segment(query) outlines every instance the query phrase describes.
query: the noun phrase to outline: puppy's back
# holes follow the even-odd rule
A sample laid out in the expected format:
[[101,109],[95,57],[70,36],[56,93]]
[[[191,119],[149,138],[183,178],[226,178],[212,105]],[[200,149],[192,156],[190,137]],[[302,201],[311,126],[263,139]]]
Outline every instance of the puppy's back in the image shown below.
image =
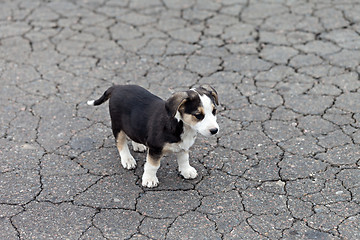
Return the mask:
[[143,111],[150,106],[155,102],[163,101],[162,99],[151,93],[145,89],[139,86],[135,85],[114,85],[111,96],[109,105],[111,111],[113,107],[114,108],[123,111],[136,111],[137,109]]
[[159,114],[165,111],[165,101],[139,86],[135,85],[118,85],[113,88],[110,100],[109,101],[109,109],[112,123],[113,131],[118,131],[123,130],[134,141],[144,144],[148,136],[149,126],[149,122],[156,118],[160,118]]

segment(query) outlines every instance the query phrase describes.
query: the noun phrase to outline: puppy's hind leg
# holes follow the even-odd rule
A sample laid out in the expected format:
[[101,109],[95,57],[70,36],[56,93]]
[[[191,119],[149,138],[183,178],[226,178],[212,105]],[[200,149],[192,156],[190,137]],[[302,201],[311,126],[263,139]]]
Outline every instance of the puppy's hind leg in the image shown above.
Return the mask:
[[127,144],[126,135],[123,131],[121,131],[117,134],[116,141],[117,148],[118,150],[120,155],[121,161],[122,166],[127,169],[134,169],[136,166],[136,162],[130,152]]
[[150,148],[147,154],[146,161],[144,167],[144,172],[142,178],[142,186],[150,188],[155,187],[157,186],[159,182],[157,177],[156,174],[160,166],[161,155],[155,154],[151,154],[150,151],[151,151]]
[[146,150],[146,146],[142,144],[134,142],[133,140],[132,142],[132,146],[134,151],[137,152],[145,152]]

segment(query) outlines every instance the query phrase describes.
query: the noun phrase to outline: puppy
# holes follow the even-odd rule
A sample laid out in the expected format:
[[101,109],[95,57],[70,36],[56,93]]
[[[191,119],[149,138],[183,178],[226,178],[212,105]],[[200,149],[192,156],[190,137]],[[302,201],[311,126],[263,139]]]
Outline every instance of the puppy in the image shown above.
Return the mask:
[[157,186],[159,182],[156,173],[160,166],[161,157],[165,154],[171,152],[176,154],[180,173],[185,179],[192,179],[197,177],[197,171],[189,163],[189,149],[193,144],[195,140],[197,132],[205,136],[210,136],[216,134],[219,130],[219,126],[216,120],[216,106],[219,105],[217,92],[211,86],[206,85],[186,91],[178,92],[174,93],[170,98],[165,101],[139,86],[135,85],[115,85],[106,90],[104,94],[97,100],[92,100],[87,102],[88,105],[96,106],[101,104],[109,99],[109,108],[111,119],[113,133],[116,140],[116,144],[120,155],[122,166],[127,169],[135,169],[136,163],[133,157],[130,153],[127,143],[127,137],[131,139],[134,151],[144,151],[148,148],[144,172],[142,178],[142,185],[149,188]]

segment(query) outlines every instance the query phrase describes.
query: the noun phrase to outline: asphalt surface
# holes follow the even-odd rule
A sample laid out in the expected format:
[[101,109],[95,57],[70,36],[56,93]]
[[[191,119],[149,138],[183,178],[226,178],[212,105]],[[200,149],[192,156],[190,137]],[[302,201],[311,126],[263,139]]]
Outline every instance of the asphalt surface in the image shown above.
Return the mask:
[[[128,1],[106,0],[53,1],[3,0],[0,6],[0,239],[264,239],[360,239],[360,66],[360,4],[359,0],[259,1],[235,0],[138,0]],[[138,84],[166,99],[172,92],[208,83],[217,89],[221,105],[218,118],[221,133],[211,138],[199,137],[190,154],[191,162],[200,175],[195,180],[185,180],[179,174],[174,156],[165,157],[158,173],[160,185],[153,189],[142,188],[141,183],[145,154],[133,153],[139,165],[133,171],[122,169],[111,131],[107,106],[89,107],[85,101],[97,98],[113,83],[120,84]]]

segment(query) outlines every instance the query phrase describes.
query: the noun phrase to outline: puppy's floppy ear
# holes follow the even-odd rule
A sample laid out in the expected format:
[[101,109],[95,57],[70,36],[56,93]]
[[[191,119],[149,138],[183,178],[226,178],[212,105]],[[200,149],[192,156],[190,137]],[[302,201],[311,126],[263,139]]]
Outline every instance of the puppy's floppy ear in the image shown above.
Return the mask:
[[167,101],[166,100],[165,107],[168,113],[171,117],[174,117],[176,114],[181,105],[185,103],[188,97],[188,93],[186,92],[175,92]]
[[218,99],[218,95],[215,89],[209,85],[207,84],[203,84],[205,85],[201,85],[200,88],[202,88],[208,91],[214,98],[216,105],[219,105]]

